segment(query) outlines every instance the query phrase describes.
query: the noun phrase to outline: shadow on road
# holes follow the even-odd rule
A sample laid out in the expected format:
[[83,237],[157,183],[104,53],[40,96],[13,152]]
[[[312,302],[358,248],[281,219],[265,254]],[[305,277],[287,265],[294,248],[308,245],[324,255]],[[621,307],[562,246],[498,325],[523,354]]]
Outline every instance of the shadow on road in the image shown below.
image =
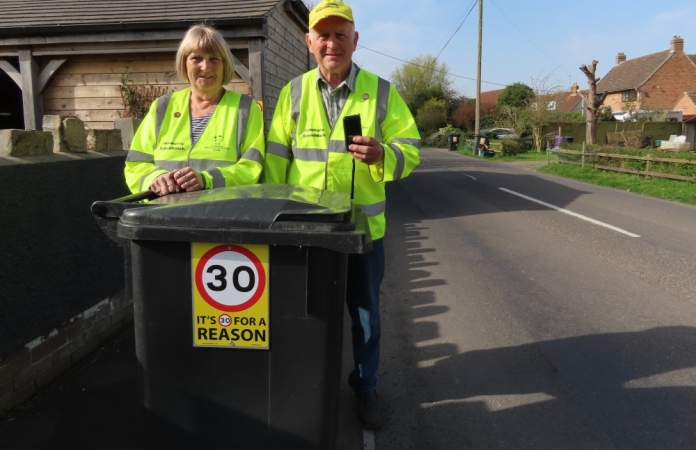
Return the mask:
[[[437,298],[434,288],[452,281],[433,277],[432,269],[438,266],[437,258],[424,258],[436,251],[429,247],[422,215],[402,191],[403,184],[390,188],[389,243],[387,247],[387,271],[385,281],[385,338],[393,343],[390,351],[383,353],[382,384],[390,417],[387,429],[378,435],[378,448],[421,449],[503,448],[510,449],[696,449],[696,384],[692,368],[696,366],[696,327],[667,326],[637,331],[578,336],[514,346],[461,352],[441,331],[437,316],[449,313],[451,308]],[[413,173],[419,187],[431,182],[426,195],[437,195],[437,186],[444,173]],[[483,213],[465,208],[437,215],[437,203],[447,199],[441,198],[431,202],[433,210],[427,213],[428,219]],[[499,196],[497,208],[519,208],[519,202],[505,204],[507,196]],[[481,186],[488,196],[498,197],[495,188]],[[570,198],[583,192],[569,190],[562,194]],[[544,208],[529,202],[529,209]],[[469,182],[452,180],[451,184]]]

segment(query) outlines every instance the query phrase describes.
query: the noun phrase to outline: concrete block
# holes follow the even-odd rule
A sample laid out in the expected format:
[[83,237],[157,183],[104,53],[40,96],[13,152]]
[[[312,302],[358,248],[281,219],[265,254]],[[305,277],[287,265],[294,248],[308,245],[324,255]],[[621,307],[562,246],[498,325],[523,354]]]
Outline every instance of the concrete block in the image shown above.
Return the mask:
[[36,387],[40,389],[47,386],[49,384],[56,378],[71,367],[71,363],[69,359],[67,359],[55,365],[47,371],[36,378]]
[[86,131],[86,145],[88,151],[97,152],[119,151],[123,149],[121,130],[117,129],[111,130],[98,130],[90,129]]
[[54,115],[43,115],[43,131],[54,130],[60,130],[62,122],[62,118],[66,116]]
[[53,153],[53,135],[49,132],[29,130],[10,129],[0,130],[0,156],[25,156],[48,155]]
[[83,121],[76,117],[72,116],[67,116],[62,121],[62,137],[68,152],[87,152],[86,141],[86,130]]
[[121,130],[122,144],[122,150],[130,150],[130,145],[135,133],[140,125],[143,119],[125,118],[121,118],[119,119],[115,119],[114,122],[115,129]]

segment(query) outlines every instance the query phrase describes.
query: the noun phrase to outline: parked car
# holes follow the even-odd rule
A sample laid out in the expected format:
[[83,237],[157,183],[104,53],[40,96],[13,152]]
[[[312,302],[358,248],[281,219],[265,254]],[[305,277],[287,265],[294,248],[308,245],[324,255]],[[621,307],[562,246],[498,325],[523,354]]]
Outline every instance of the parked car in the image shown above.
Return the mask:
[[486,137],[504,140],[505,139],[517,139],[519,136],[515,133],[513,129],[507,128],[502,128],[498,128],[482,129],[480,131],[481,135]]

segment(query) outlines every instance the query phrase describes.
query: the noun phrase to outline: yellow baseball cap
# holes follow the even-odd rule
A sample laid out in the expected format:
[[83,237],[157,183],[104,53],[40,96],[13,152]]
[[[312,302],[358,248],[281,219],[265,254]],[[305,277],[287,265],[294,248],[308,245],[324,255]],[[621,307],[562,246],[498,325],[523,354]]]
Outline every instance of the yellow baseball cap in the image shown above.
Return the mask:
[[351,7],[339,0],[323,0],[315,6],[309,14],[309,28],[312,29],[320,21],[328,17],[333,16],[340,17],[354,23],[354,21]]

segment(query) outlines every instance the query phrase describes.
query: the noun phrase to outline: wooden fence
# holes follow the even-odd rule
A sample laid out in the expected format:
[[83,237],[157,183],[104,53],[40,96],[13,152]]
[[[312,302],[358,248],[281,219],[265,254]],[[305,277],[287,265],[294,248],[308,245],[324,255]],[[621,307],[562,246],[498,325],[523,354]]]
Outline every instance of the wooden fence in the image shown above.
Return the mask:
[[[584,166],[589,165],[596,169],[626,173],[641,175],[648,177],[658,177],[692,182],[696,181],[696,177],[670,174],[652,171],[652,166],[655,162],[660,163],[679,164],[696,165],[696,160],[691,160],[667,158],[655,157],[651,155],[643,156],[639,156],[594,152],[559,149],[554,151],[558,156],[559,163],[574,164]],[[645,170],[626,169],[626,162],[629,160],[634,160],[645,161]],[[617,159],[620,160],[620,167],[597,164],[597,158]],[[560,155],[580,155],[580,161],[565,158]]]

